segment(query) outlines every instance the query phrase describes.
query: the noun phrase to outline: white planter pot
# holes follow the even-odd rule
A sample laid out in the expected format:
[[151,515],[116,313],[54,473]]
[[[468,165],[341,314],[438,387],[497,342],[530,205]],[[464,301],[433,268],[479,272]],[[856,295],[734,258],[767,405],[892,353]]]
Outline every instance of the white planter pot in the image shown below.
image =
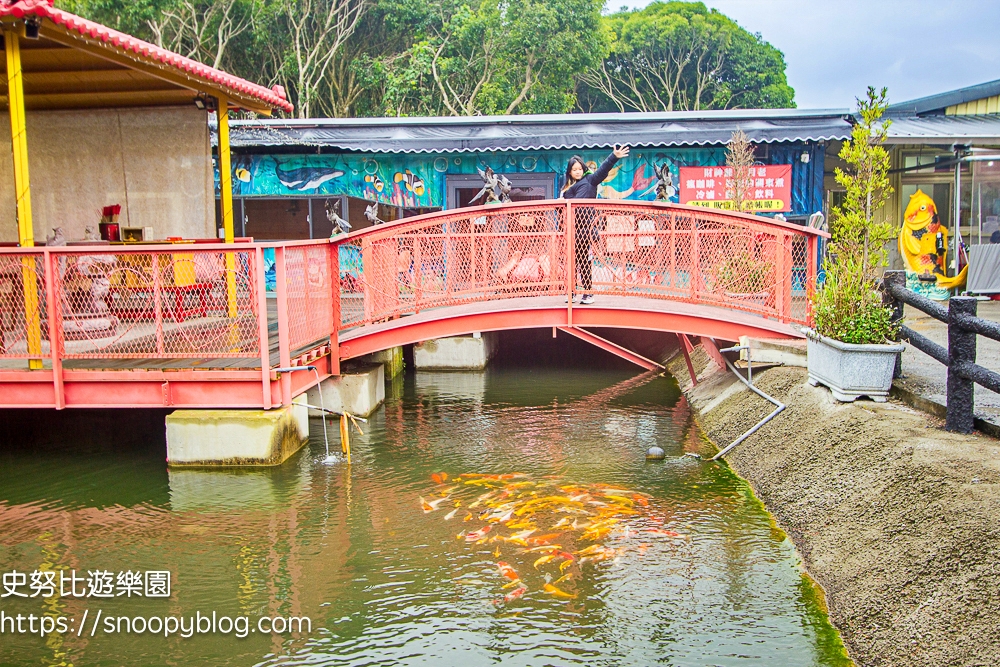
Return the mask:
[[826,385],[836,399],[843,402],[852,402],[861,396],[867,396],[875,402],[885,402],[891,387],[896,358],[906,347],[901,344],[847,344],[821,335],[810,329],[803,329],[808,338],[808,381],[811,386]]

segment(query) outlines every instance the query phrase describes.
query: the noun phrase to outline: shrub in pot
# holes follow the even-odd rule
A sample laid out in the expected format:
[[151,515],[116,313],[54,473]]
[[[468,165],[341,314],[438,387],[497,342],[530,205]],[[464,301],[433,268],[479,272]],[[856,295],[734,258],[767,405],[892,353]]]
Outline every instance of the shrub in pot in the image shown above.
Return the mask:
[[866,99],[859,99],[858,118],[849,141],[845,142],[838,156],[848,164],[848,170],[836,169],[836,181],[845,188],[844,204],[832,209],[830,221],[831,241],[827,258],[824,263],[825,281],[813,296],[813,329],[807,329],[809,383],[826,385],[839,401],[853,401],[861,395],[883,403],[887,399],[897,356],[905,347],[892,342],[898,327],[892,322],[890,309],[884,305],[878,288],[881,274],[888,263],[886,245],[895,235],[894,223],[878,213],[892,191],[888,178],[889,156],[883,145],[889,121],[881,122],[886,105],[886,88],[878,92],[869,86]]

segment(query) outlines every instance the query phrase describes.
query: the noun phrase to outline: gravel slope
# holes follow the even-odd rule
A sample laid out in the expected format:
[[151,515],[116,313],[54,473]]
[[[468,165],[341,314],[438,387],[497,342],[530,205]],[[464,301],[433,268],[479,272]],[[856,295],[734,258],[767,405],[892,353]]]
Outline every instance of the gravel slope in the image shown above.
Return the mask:
[[[746,479],[800,551],[808,571],[826,590],[831,620],[839,629],[851,656],[859,666],[1000,666],[1000,441],[981,435],[965,436],[944,432],[943,421],[896,402],[837,404],[826,389],[807,386],[805,368],[777,368],[754,374],[755,384],[788,406],[786,410],[727,456],[730,465]],[[682,385],[705,434],[720,447],[729,443],[773,409],[771,405],[748,390],[738,388],[732,374],[719,372],[699,348],[692,356],[701,372],[699,384],[692,389],[683,360],[675,358],[669,366]]]

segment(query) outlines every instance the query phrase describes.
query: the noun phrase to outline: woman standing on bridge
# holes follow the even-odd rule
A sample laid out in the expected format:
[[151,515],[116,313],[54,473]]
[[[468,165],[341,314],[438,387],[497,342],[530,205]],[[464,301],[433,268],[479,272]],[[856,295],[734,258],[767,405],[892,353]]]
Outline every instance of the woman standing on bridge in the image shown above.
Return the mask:
[[[595,172],[589,172],[581,156],[571,156],[567,167],[564,184],[560,198],[573,199],[592,199],[597,197],[597,188],[607,177],[617,161],[629,155],[629,147],[615,144],[613,151]],[[592,286],[592,261],[590,257],[591,246],[598,233],[597,210],[592,207],[583,207],[576,209],[575,248],[575,263],[580,273],[580,281],[585,292],[579,302],[585,305],[593,303]]]

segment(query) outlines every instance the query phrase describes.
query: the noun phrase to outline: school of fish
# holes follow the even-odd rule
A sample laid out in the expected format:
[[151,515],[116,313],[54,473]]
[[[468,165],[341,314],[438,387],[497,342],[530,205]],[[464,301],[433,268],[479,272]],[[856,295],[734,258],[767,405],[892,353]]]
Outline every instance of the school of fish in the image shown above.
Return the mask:
[[[492,552],[504,593],[492,602],[496,605],[506,605],[524,597],[530,590],[525,578],[542,580],[541,593],[559,600],[576,600],[580,584],[590,570],[588,564],[619,560],[630,544],[644,553],[649,544],[644,539],[688,539],[678,532],[649,526],[663,521],[651,516],[649,494],[597,484],[572,484],[555,476],[532,479],[524,473],[491,474],[465,473],[453,477],[444,471],[430,475],[435,487],[418,500],[425,514],[445,510],[442,520],[473,524],[457,533],[456,539],[473,546],[496,545]],[[612,541],[618,542],[618,547],[607,545]]]

